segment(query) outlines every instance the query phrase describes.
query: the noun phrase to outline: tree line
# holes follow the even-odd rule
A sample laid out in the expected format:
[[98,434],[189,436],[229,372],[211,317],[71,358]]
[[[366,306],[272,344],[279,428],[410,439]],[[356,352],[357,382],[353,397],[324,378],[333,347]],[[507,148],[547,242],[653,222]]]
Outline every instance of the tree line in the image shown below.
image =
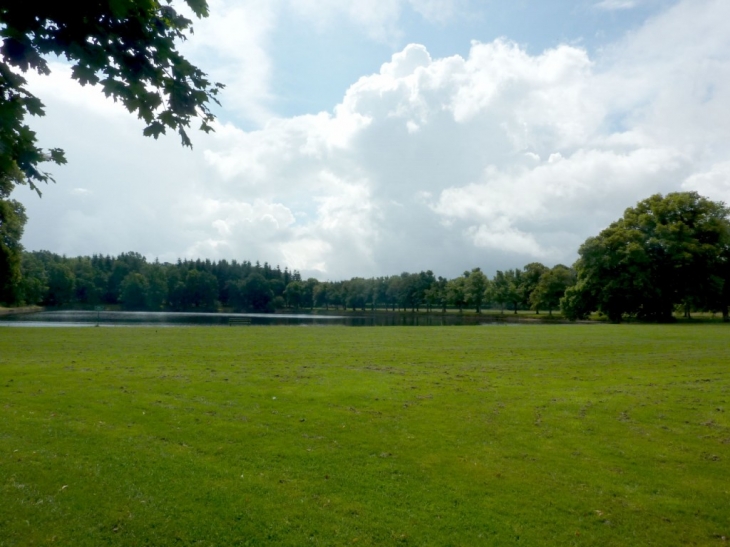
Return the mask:
[[118,255],[68,258],[46,251],[25,253],[19,243],[23,222],[6,222],[19,212],[0,209],[0,303],[15,305],[77,306],[115,305],[130,310],[213,311],[221,309],[256,312],[311,309],[391,310],[436,311],[495,308],[503,311],[531,310],[550,313],[558,308],[567,319],[582,319],[597,311],[616,323],[629,316],[652,321],[670,321],[678,308],[688,316],[693,311],[721,312],[727,322],[730,299],[730,210],[722,203],[711,201],[692,192],[653,196],[626,210],[623,217],[579,247],[579,260],[571,267],[560,264],[550,268],[535,261],[521,268],[498,271],[490,278],[477,266],[450,280],[429,271],[371,278],[356,277],[340,281],[320,281],[314,278],[302,279],[300,272],[247,261],[185,260],[174,264],[148,261],[135,251]]
[[397,310],[426,311],[470,308],[479,313],[485,306],[508,308],[515,313],[521,309],[545,310],[549,313],[556,309],[565,290],[575,281],[575,271],[561,264],[551,269],[539,263],[530,263],[522,269],[498,271],[491,280],[477,267],[454,279],[435,276],[432,271],[368,278],[357,277],[341,281],[320,281],[314,278],[303,279],[298,271],[258,263],[232,261],[188,260],[175,263],[148,262],[140,253],[128,252],[115,257],[99,255],[69,258],[46,251],[22,253],[20,263],[21,273],[13,290],[14,303],[22,305],[75,306],[117,305],[128,310],[214,311],[223,308],[237,311],[268,312],[285,309],[299,310],[306,309]]

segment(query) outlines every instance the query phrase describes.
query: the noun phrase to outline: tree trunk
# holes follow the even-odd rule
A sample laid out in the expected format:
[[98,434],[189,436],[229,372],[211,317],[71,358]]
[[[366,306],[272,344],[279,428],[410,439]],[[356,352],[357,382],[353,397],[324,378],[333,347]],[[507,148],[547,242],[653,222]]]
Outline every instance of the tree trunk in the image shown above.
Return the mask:
[[622,317],[622,316],[621,312],[610,310],[607,314],[607,315],[609,319],[612,323],[621,323]]

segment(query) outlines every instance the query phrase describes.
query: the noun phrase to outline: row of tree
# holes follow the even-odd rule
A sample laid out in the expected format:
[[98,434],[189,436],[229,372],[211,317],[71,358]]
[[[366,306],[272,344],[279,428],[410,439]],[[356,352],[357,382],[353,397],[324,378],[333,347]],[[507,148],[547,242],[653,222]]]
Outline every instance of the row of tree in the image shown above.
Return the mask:
[[313,278],[303,280],[298,272],[245,261],[179,261],[175,264],[150,262],[137,253],[126,253],[114,258],[106,256],[67,258],[48,252],[23,252],[18,242],[24,220],[22,208],[0,207],[0,301],[9,304],[40,304],[49,306],[118,305],[131,310],[214,310],[222,308],[244,311],[273,311],[279,309],[325,308],[417,310],[474,309],[478,314],[486,306],[506,309],[561,310],[568,319],[581,319],[596,311],[616,322],[627,316],[656,321],[670,321],[678,307],[688,315],[693,310],[720,312],[727,321],[730,296],[730,208],[690,192],[652,196],[626,211],[623,217],[581,246],[578,260],[572,268],[560,265],[551,268],[533,262],[520,269],[499,271],[490,279],[477,267],[452,280],[435,276],[432,271],[371,278],[356,277],[345,281],[323,282]]
[[221,308],[262,312],[284,309],[323,308],[362,310],[387,309],[412,311],[471,307],[479,313],[486,306],[508,307],[515,312],[519,309],[552,310],[558,307],[561,296],[576,278],[573,270],[562,265],[550,268],[538,263],[530,263],[523,269],[499,271],[491,280],[477,267],[454,279],[437,277],[430,271],[372,278],[354,278],[345,281],[321,282],[314,278],[303,280],[299,272],[246,261],[180,261],[175,264],[150,262],[137,253],[125,253],[116,257],[100,256],[68,258],[43,251],[22,253],[20,275],[14,291],[16,302],[27,305],[68,306],[118,305],[131,310],[214,310]]

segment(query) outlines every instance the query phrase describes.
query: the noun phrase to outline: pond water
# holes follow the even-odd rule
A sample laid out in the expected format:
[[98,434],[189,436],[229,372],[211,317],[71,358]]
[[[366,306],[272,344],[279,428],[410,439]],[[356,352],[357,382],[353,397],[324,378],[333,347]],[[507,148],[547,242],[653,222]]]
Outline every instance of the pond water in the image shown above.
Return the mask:
[[456,314],[382,313],[343,315],[331,314],[266,314],[244,313],[196,313],[174,312],[74,311],[46,311],[42,312],[0,316],[0,326],[53,327],[126,326],[229,326],[284,325],[319,326],[343,325],[348,326],[446,326],[469,325],[519,325],[507,314],[503,317],[467,315]]

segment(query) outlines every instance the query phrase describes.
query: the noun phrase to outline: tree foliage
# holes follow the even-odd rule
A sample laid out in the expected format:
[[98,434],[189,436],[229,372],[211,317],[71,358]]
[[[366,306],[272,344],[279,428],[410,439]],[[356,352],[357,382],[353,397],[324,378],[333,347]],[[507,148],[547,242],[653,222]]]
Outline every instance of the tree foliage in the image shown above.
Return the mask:
[[522,295],[523,291],[522,287],[523,279],[522,270],[518,269],[511,269],[504,272],[500,270],[497,271],[490,287],[490,295],[492,300],[500,305],[502,314],[506,304],[512,304],[515,315],[523,299]]
[[142,310],[146,308],[148,299],[149,285],[147,278],[140,273],[132,273],[127,275],[121,283],[119,300],[123,305],[125,309],[132,310]]
[[474,268],[469,272],[465,272],[465,292],[466,300],[470,305],[474,307],[477,314],[481,313],[481,309],[486,297],[489,284],[489,281],[486,275],[482,272],[480,268]]
[[19,299],[19,295],[21,280],[21,254],[22,248],[20,242],[26,220],[25,209],[18,201],[9,199],[11,188],[10,181],[6,178],[0,178],[0,303],[13,304]]
[[528,263],[523,269],[522,280],[519,290],[522,304],[526,307],[532,307],[539,315],[540,306],[534,306],[532,299],[532,294],[536,289],[542,275],[549,270],[547,267],[540,263],[536,262]]
[[675,307],[689,302],[706,309],[721,310],[727,318],[728,261],[730,257],[730,211],[723,203],[713,202],[691,191],[652,196],[625,211],[624,216],[594,237],[589,238],[581,247],[576,265],[578,283],[567,290],[561,306],[566,316],[574,319],[586,317],[591,311],[598,310],[616,322],[629,315],[648,320],[670,321]]
[[547,309],[550,315],[552,315],[552,310],[559,307],[560,301],[568,287],[572,286],[575,282],[575,272],[571,269],[561,264],[559,264],[551,269],[546,269],[540,276],[536,285],[530,294],[529,299],[534,309]]
[[463,277],[459,277],[449,281],[447,285],[447,299],[449,303],[457,307],[461,313],[467,302],[467,294],[465,278]]

